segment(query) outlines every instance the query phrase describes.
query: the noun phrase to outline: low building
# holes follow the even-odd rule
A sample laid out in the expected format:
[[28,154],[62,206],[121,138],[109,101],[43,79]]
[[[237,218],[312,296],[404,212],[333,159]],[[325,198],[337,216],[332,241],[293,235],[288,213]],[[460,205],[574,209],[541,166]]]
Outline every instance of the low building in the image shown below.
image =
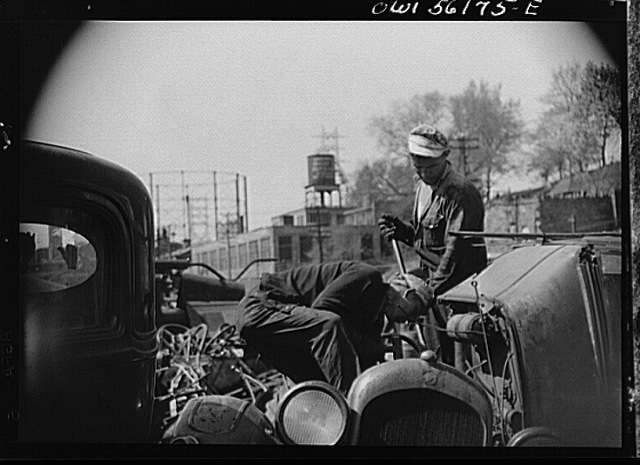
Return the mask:
[[486,208],[485,219],[485,231],[490,232],[513,233],[537,233],[541,232],[539,214],[541,200],[547,188],[542,187],[522,191],[512,192],[494,197]]
[[[230,279],[254,282],[259,279],[262,273],[285,270],[300,265],[341,260],[357,260],[384,267],[396,262],[391,245],[382,239],[376,222],[381,213],[403,211],[412,202],[412,198],[403,198],[398,202],[392,201],[380,202],[364,207],[350,208],[342,205],[341,185],[337,181],[334,154],[322,153],[308,156],[309,181],[305,191],[305,207],[272,217],[272,225],[240,234],[231,234],[221,240],[203,241],[191,244],[191,261],[198,263],[205,263]],[[211,273],[201,267],[199,273]]]
[[[310,182],[306,193],[307,199],[305,207],[272,218],[272,225],[243,233],[232,233],[219,240],[201,241],[170,253],[175,257],[189,257],[194,263],[204,263],[230,279],[248,283],[257,281],[262,273],[285,270],[300,265],[340,260],[357,260],[383,267],[395,266],[395,255],[390,243],[382,239],[376,222],[382,213],[393,213],[402,218],[410,218],[413,201],[412,196],[373,203],[367,206],[352,208],[344,207],[340,200],[336,206],[325,202],[325,196],[339,193],[338,186],[330,183],[328,174],[324,174],[319,181]],[[484,231],[506,233],[593,232],[619,228],[621,175],[619,161],[603,168],[564,179],[551,186],[510,193],[495,197],[486,208]],[[334,169],[329,155],[310,155],[310,180],[318,179],[318,162],[321,169]],[[415,256],[401,243],[401,249],[409,260]],[[494,253],[492,241],[488,241],[489,254]],[[211,273],[201,266],[197,273]]]
[[621,228],[621,187],[622,181],[621,162],[617,161],[599,169],[576,174],[572,176],[561,180],[555,184],[546,192],[540,207],[540,220],[545,232],[593,232],[615,230]]
[[[191,246],[191,260],[197,263],[205,263],[229,278],[235,280],[253,281],[259,279],[262,273],[285,270],[300,265],[340,260],[354,260],[377,264],[383,264],[393,260],[393,249],[382,240],[376,222],[362,222],[360,217],[365,209],[368,220],[374,217],[374,208],[347,210],[349,209],[325,207],[320,209],[314,207],[284,214],[273,218],[272,226],[260,228],[247,233],[230,236],[226,240],[202,242]],[[199,268],[200,273],[208,273],[205,268]]]
[[621,199],[621,162],[615,162],[601,168],[576,174],[558,181],[550,186],[508,193],[504,195],[494,197],[486,208],[485,230],[489,232],[536,233],[597,232],[620,229]]

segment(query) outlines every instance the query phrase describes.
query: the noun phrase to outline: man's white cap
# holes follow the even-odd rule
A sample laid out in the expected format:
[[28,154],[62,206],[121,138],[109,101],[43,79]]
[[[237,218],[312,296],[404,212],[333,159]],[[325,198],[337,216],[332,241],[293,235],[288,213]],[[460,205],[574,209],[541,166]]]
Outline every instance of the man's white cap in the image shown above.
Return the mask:
[[[432,289],[421,279],[415,276],[397,273],[388,283],[390,289],[394,291],[399,297],[392,298],[391,307],[392,311],[387,315],[396,322],[413,320],[417,319],[420,315],[424,315],[433,302],[434,294]],[[418,299],[409,298],[410,295],[415,295]]]
[[448,140],[443,134],[434,127],[429,125],[421,125],[411,130],[408,139],[408,149],[411,154],[425,157],[436,158],[441,156],[448,151]]

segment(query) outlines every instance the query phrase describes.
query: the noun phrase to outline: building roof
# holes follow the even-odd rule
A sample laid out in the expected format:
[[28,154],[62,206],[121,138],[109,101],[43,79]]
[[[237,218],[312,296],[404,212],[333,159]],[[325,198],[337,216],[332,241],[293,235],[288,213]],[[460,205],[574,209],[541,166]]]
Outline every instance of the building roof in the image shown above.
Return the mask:
[[577,195],[591,197],[599,197],[609,195],[621,188],[621,162],[617,161],[598,169],[572,175],[557,182],[550,188],[546,195],[552,197],[556,197],[573,196]]

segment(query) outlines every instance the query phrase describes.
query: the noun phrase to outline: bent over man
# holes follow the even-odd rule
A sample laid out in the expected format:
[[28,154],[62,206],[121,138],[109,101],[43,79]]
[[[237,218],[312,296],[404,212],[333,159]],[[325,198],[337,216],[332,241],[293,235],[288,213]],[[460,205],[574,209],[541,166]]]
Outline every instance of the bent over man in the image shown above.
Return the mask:
[[384,358],[384,347],[381,337],[385,313],[390,319],[404,321],[423,309],[428,298],[425,288],[415,289],[384,283],[380,272],[374,267],[361,262],[342,261],[330,263],[301,266],[282,272],[262,275],[260,284],[248,292],[241,302],[237,325],[241,335],[249,345],[259,352],[278,370],[297,383],[309,380],[324,380],[346,394],[352,382],[362,371]]
[[[418,178],[412,218],[407,222],[389,214],[383,214],[378,222],[382,235],[388,240],[395,239],[411,246],[420,257],[420,269],[411,272],[423,278],[437,297],[469,277],[485,268],[487,264],[487,253],[483,238],[468,238],[450,235],[450,231],[484,231],[484,205],[480,194],[473,184],[453,169],[447,157],[450,151],[447,139],[440,131],[430,125],[422,125],[411,130],[408,139],[408,150]],[[432,325],[446,327],[446,317],[433,305],[433,312],[428,313],[427,318]],[[439,335],[433,332],[427,338],[434,349],[441,343]]]

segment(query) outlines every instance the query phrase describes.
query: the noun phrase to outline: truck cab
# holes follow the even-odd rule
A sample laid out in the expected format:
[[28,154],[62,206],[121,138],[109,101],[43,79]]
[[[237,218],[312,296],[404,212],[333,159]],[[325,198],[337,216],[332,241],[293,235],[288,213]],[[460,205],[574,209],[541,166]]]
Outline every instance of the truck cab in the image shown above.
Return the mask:
[[145,186],[134,174],[122,167],[81,151],[38,142],[22,141],[20,149],[19,221],[20,225],[20,323],[23,345],[21,350],[18,442],[118,443],[148,442],[150,438],[155,384],[156,330],[156,313],[154,307],[154,243],[151,199]]

